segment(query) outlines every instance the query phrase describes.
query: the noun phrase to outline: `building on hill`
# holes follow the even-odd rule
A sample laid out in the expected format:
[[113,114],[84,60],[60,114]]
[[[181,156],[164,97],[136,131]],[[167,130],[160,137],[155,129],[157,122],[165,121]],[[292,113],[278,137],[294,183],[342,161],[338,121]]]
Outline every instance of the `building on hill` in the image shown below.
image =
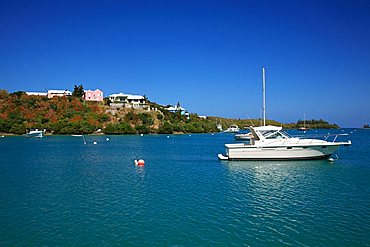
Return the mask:
[[40,92],[26,92],[27,95],[37,96],[41,96],[45,97],[49,94],[48,93]]
[[116,94],[109,95],[109,100],[111,101],[110,106],[116,108],[125,108],[144,109],[149,109],[149,105],[148,105],[144,96],[139,95],[135,95],[120,93]]
[[174,113],[180,112],[181,115],[186,116],[189,120],[189,113],[186,109],[182,107],[178,104],[176,106],[172,106],[165,108],[167,111]]
[[66,97],[73,95],[71,94],[73,93],[68,90],[48,90],[47,96],[48,98],[59,97],[68,96]]
[[102,102],[103,100],[103,92],[101,90],[97,89],[93,91],[91,90],[84,90],[84,93],[83,98],[85,101],[89,101]]

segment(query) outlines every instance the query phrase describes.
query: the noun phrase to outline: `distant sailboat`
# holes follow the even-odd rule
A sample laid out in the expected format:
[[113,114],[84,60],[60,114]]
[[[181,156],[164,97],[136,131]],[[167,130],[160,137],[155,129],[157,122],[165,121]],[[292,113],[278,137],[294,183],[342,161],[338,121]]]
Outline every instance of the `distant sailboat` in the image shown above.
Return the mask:
[[305,122],[306,124],[305,115],[304,113],[304,126],[299,128],[298,130],[301,131],[306,131],[310,129],[308,128],[306,128]]

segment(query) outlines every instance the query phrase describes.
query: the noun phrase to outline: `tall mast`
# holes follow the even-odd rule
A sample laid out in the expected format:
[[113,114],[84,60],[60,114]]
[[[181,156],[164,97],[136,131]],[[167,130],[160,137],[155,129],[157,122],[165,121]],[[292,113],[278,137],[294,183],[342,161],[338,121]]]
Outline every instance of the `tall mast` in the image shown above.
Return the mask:
[[260,126],[262,126],[262,120],[263,122],[262,117],[262,110],[260,110],[260,114],[259,118],[260,122]]
[[267,125],[266,124],[266,103],[265,90],[266,92],[265,86],[266,80],[265,73],[265,69],[263,66],[262,71],[262,85],[263,101],[263,126]]

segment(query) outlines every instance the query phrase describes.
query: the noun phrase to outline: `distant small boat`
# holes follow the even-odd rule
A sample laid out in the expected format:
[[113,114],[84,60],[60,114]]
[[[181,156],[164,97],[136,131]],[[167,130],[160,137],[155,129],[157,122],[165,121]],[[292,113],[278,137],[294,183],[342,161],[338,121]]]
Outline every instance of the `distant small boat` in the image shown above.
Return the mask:
[[250,132],[248,133],[243,133],[235,134],[234,138],[237,140],[251,140],[249,139],[253,138],[253,134]]
[[45,130],[41,130],[35,129],[36,130],[31,130],[27,133],[25,135],[26,137],[30,137],[41,138],[44,136]]
[[218,123],[216,126],[219,131],[223,131],[222,126],[222,124]]
[[82,135],[77,134],[73,134],[70,136],[77,137],[82,137]]
[[303,127],[299,127],[298,130],[301,131],[306,131],[310,129],[308,128],[307,128],[305,124],[306,122],[305,117],[305,113],[304,115],[304,126]]
[[231,126],[223,132],[228,133],[238,133],[240,130],[238,126],[236,125],[231,125]]

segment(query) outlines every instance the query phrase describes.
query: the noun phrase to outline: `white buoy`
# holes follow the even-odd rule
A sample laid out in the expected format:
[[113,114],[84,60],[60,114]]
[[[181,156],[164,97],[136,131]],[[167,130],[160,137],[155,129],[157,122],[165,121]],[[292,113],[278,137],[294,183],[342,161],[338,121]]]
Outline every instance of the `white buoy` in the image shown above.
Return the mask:
[[190,137],[192,136],[190,135],[189,135]]
[[330,162],[333,162],[335,160],[332,158],[328,158],[329,163]]
[[3,135],[0,137],[4,138],[4,135]]
[[140,135],[143,136],[143,134]]
[[109,141],[111,139],[107,138],[106,137],[106,141]]
[[86,144],[86,141],[84,141],[84,144]]
[[98,143],[95,141],[92,143],[95,145]]
[[169,136],[166,137],[169,138]]

